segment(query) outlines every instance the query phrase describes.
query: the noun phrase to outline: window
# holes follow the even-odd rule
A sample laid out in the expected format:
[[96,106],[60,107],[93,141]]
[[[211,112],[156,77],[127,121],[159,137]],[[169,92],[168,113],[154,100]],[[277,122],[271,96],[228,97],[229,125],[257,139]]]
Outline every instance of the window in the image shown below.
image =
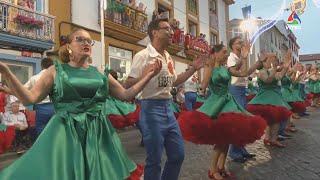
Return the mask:
[[271,43],[273,43],[273,32],[271,32]]
[[25,83],[30,79],[33,74],[34,70],[34,67],[32,63],[27,63],[11,61],[4,61],[0,60],[3,62],[7,64],[9,68],[12,72],[17,77],[20,82],[24,84]]
[[187,0],[187,5],[188,11],[196,15],[198,15],[198,0]]
[[237,28],[234,28],[232,32],[232,37],[236,37],[237,36],[242,37],[243,35],[243,31],[242,33],[241,29]]
[[215,33],[211,32],[210,35],[210,45],[212,46],[218,44],[218,37]]
[[117,72],[118,78],[119,81],[123,81],[127,78],[130,71],[132,58],[132,51],[130,51],[123,49],[111,46],[109,46],[109,51],[110,69],[111,69]]
[[216,0],[209,0],[209,10],[210,14],[217,14],[217,7]]
[[191,35],[196,37],[198,33],[197,32],[197,24],[191,21],[188,21],[188,31]]

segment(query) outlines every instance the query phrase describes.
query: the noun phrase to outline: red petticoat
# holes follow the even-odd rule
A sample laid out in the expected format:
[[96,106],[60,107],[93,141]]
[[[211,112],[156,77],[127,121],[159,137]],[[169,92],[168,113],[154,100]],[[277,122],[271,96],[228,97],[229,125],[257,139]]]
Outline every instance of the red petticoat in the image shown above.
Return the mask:
[[[318,98],[320,98],[320,93],[309,93],[311,94],[313,99]],[[309,95],[309,94],[308,93],[308,95]]]
[[11,148],[11,146],[15,138],[15,128],[14,126],[11,126],[7,127],[6,131],[2,132],[0,130],[0,154],[3,153]]
[[267,122],[267,124],[271,124],[287,120],[291,115],[292,113],[290,110],[284,107],[280,106],[268,105],[252,104],[248,104],[247,106],[247,110],[252,113],[256,115],[259,115],[264,118]]
[[114,128],[119,129],[121,129],[125,127],[132,126],[136,123],[137,123],[139,119],[140,107],[138,104],[137,107],[135,111],[130,113],[126,115],[116,115],[110,114],[108,117],[112,124]]
[[211,144],[209,145],[217,144],[221,145],[232,144],[238,145],[240,146],[251,143],[258,139],[264,134],[264,130],[266,127],[266,123],[261,117],[257,116],[251,116],[240,113],[221,113],[217,119],[212,119],[204,113],[197,111],[184,111],[180,113],[178,121],[184,139],[192,142],[196,144]]
[[306,99],[313,99],[313,96],[315,96],[311,93],[310,93],[306,95]]
[[129,176],[127,179],[128,180],[140,180],[140,178],[143,174],[144,170],[144,167],[141,165],[137,165],[137,169],[136,167],[135,171],[131,172],[130,178]]
[[312,105],[313,97],[313,95],[314,94],[310,93],[306,95],[305,103],[307,107]]
[[306,106],[308,106],[304,103],[306,102],[291,102],[289,103],[292,108],[292,109],[291,111],[295,113],[302,113],[306,111]]
[[255,94],[251,94],[247,96],[246,97],[247,102],[251,101],[255,96]]

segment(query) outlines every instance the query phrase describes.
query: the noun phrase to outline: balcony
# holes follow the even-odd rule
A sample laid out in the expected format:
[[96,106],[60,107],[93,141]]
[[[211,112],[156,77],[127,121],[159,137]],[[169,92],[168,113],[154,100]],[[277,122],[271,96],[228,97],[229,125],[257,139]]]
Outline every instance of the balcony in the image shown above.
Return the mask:
[[52,48],[54,39],[54,18],[53,16],[37,12],[20,6],[5,2],[0,1],[0,48],[28,51],[37,52],[42,52]]
[[218,32],[218,28],[219,30],[218,25],[219,25],[218,16],[216,14],[212,13],[211,12],[209,16],[210,20],[210,28],[211,28]]
[[143,39],[147,36],[147,27],[148,25],[147,16],[144,12],[137,9],[129,6],[125,4],[120,3],[114,0],[110,0],[107,7],[108,7],[105,13],[105,34],[116,39],[131,43],[135,43]]

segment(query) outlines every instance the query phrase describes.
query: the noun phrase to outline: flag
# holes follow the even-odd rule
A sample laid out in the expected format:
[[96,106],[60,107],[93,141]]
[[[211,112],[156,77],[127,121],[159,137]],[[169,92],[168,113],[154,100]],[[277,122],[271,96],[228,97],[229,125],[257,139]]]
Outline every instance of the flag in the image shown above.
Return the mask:
[[251,5],[245,7],[243,7],[242,10],[243,15],[244,19],[249,19],[251,15]]

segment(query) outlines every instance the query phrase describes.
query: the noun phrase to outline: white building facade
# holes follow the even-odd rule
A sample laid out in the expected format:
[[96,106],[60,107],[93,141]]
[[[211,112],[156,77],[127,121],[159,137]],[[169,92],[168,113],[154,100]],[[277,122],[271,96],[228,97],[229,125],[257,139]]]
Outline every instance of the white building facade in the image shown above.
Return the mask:
[[[159,12],[168,12],[171,19],[173,18],[180,22],[180,27],[185,33],[189,33],[197,36],[201,33],[206,35],[205,39],[212,45],[222,42],[227,43],[227,36],[226,31],[229,18],[229,5],[233,4],[234,0],[144,0],[136,1],[136,8],[133,7],[129,0],[123,1],[123,5],[117,6],[120,8],[113,8],[115,4],[115,0],[107,0],[107,11],[104,19],[106,24],[105,26],[106,36],[105,42],[106,46],[106,61],[102,62],[102,56],[101,41],[99,37],[100,28],[99,21],[99,0],[94,0],[90,1],[86,0],[71,0],[71,17],[72,23],[85,27],[91,30],[96,41],[93,51],[93,61],[95,66],[102,66],[110,61],[110,67],[118,72],[119,77],[124,79],[128,75],[132,59],[135,53],[146,47],[149,40],[146,33],[146,25],[138,29],[137,31],[133,30],[133,26],[128,25],[129,21],[126,21],[126,14],[129,10],[130,15],[135,14],[135,20],[142,17],[146,16],[148,23],[151,19],[153,13],[156,9]],[[191,62],[184,57],[176,54],[172,54],[175,61],[175,66],[178,73],[185,71],[187,64]],[[145,9],[145,12],[139,11]],[[108,13],[111,9],[112,13]]]

